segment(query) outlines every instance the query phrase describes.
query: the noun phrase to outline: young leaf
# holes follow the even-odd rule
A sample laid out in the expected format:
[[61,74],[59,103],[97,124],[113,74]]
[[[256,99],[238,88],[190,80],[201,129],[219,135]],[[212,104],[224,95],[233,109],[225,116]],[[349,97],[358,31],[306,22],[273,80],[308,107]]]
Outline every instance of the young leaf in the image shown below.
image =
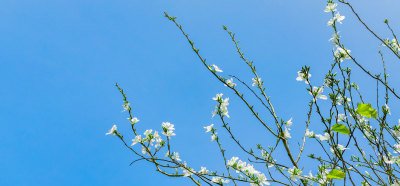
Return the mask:
[[333,169],[327,176],[327,178],[334,179],[344,179],[346,175],[345,173],[339,170],[335,169]]
[[374,117],[372,118],[376,119],[377,117],[377,112],[376,110],[372,108],[370,103],[366,104],[363,103],[359,103],[356,111],[357,113],[368,118]]
[[345,125],[341,124],[337,124],[333,125],[331,129],[334,131],[344,134],[349,135],[350,133],[350,131]]

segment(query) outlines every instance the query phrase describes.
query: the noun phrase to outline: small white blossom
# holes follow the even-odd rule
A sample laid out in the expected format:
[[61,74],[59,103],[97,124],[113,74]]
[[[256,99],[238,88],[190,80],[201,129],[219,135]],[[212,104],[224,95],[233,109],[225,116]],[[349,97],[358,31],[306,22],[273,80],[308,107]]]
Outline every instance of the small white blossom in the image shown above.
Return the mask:
[[[311,75],[312,74],[308,73],[308,78],[306,78],[305,74],[300,71],[297,72],[298,76],[296,79],[298,81],[303,81],[311,77]],[[308,81],[305,81],[306,84],[309,84]]]
[[328,141],[330,137],[329,133],[325,133],[324,135],[316,134],[315,136],[319,138],[321,141]]
[[138,118],[135,117],[130,120],[132,124],[134,124],[140,121]]
[[306,129],[305,135],[310,138],[314,138],[315,136],[314,132],[312,131],[308,131],[310,130]]
[[[193,172],[196,172],[191,168],[182,168],[183,174],[184,172],[184,177],[187,177],[193,175]],[[187,170],[188,169],[190,170]]]
[[217,136],[215,136],[219,133],[215,133],[211,134],[211,141],[212,141],[216,140]]
[[342,24],[342,22],[345,18],[345,16],[342,16],[338,13],[336,13],[334,17],[329,20],[327,24],[329,25],[327,26],[331,26],[335,23],[333,22],[340,22],[338,23]]
[[149,135],[152,134],[152,129],[149,129],[145,131],[144,134],[146,137],[144,138],[148,138]]
[[338,114],[337,118],[337,122],[344,121],[345,121],[346,117],[345,114]]
[[316,97],[317,98],[325,100],[327,99],[327,96],[325,95],[321,95],[321,94],[323,91],[323,87],[318,87],[314,86],[312,92],[308,92],[311,93],[309,94],[313,96],[315,95],[314,101],[316,101]]
[[262,85],[262,83],[261,78],[252,78],[253,83],[252,86],[257,86],[255,85],[260,86]]
[[351,98],[348,98],[344,96],[343,98],[340,94],[337,98],[337,103],[338,105],[342,105],[342,102],[343,104],[345,100],[348,102],[352,101],[351,100]]
[[113,127],[108,131],[109,132],[105,134],[107,135],[111,135],[109,134],[115,135],[117,134],[115,134],[117,130],[117,126],[115,125],[111,126]]
[[349,55],[351,51],[351,50],[340,48],[342,47],[338,47],[334,53],[334,56],[340,60],[340,62],[343,62],[344,59],[351,59],[350,55]]
[[384,107],[384,112],[389,113],[387,114],[391,115],[390,109],[388,105],[386,103]]
[[331,36],[333,37],[329,39],[330,42],[331,40],[333,44],[338,45],[340,37],[340,35],[338,35],[339,32],[335,33]]
[[210,132],[213,128],[214,124],[212,124],[203,128],[206,129],[206,133]]
[[336,8],[338,4],[336,3],[329,2],[326,7],[324,11],[325,12],[335,12],[336,10]]
[[231,181],[229,180],[225,180],[220,177],[212,177],[212,182],[219,184],[229,183]]
[[128,101],[126,104],[122,105],[125,112],[126,111],[131,109],[130,104]]
[[289,175],[290,173],[290,177],[293,181],[297,181],[297,178],[301,178],[301,176],[302,170],[295,167],[288,169]]
[[133,144],[132,142],[132,146],[138,143],[141,143],[142,142],[142,138],[141,135],[137,135],[137,137],[136,135],[134,139],[132,139]]
[[[341,151],[348,149],[350,148],[345,148],[343,145],[339,144],[338,143],[337,148]],[[334,150],[332,146],[330,149],[330,150],[333,154],[334,152]]]
[[291,138],[291,135],[289,131],[290,129],[289,128],[285,126],[284,137],[287,138]]
[[213,100],[217,101],[222,100],[223,93],[218,93],[220,94],[216,94],[216,96],[212,98]]
[[208,174],[209,171],[205,168],[207,167],[201,167],[201,170],[197,172],[199,173],[202,174]]
[[290,127],[290,125],[291,127],[293,123],[292,122],[292,118],[291,118],[286,122],[286,126]]
[[162,134],[168,137],[174,136],[177,134],[173,133],[175,129],[173,124],[172,124],[168,122],[163,122],[162,124],[162,128],[163,130]]
[[214,64],[212,66],[216,72],[223,72],[219,67]]
[[[142,154],[144,154],[149,153],[149,151],[148,153],[145,146],[142,146]],[[150,151],[151,149],[151,147],[146,148]]]
[[227,86],[228,85],[230,87],[235,87],[236,85],[236,83],[233,83],[233,78],[229,79],[227,79],[226,82],[227,85],[224,85]]

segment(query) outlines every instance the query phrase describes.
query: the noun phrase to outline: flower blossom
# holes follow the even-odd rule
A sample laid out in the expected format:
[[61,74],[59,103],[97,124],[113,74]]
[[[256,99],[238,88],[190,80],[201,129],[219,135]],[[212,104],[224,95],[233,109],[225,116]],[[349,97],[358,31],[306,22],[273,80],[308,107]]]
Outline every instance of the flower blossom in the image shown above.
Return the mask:
[[329,2],[326,7],[324,11],[325,12],[335,12],[336,10],[336,8],[338,4],[336,3]]
[[351,51],[351,50],[340,48],[342,47],[338,47],[334,53],[334,56],[340,60],[340,62],[343,62],[344,59],[351,59],[350,55],[349,55]]
[[327,24],[329,25],[327,26],[331,26],[336,22],[340,22],[338,23],[342,24],[341,20],[342,22],[345,18],[345,16],[341,16],[339,13],[336,13],[334,17],[329,20]]
[[223,85],[227,86],[228,85],[230,87],[235,87],[236,85],[236,83],[233,83],[233,78],[229,79],[226,80],[226,84]]
[[174,136],[177,134],[173,133],[175,129],[173,124],[172,124],[168,122],[164,122],[162,123],[162,127],[163,131],[162,134],[168,137],[168,138],[172,136]]
[[306,79],[307,79],[311,77],[311,74],[308,73],[308,77],[306,78],[306,75],[300,71],[297,72],[298,76],[296,79],[298,81],[304,81],[305,79],[306,81],[305,82],[306,84],[310,84],[308,82]]
[[321,94],[323,91],[323,87],[318,87],[314,86],[313,89],[312,93],[310,92],[309,91],[310,95],[315,96],[314,101],[316,101],[316,97],[317,98],[325,100],[327,99],[327,96],[325,95],[321,95]]
[[[223,72],[217,65],[213,64],[212,66],[214,69],[214,71],[219,72]],[[211,71],[211,68],[210,69]]]
[[315,136],[317,137],[322,141],[328,141],[330,137],[330,134],[328,133],[323,134],[325,135],[316,134]]
[[214,124],[212,124],[210,125],[202,128],[206,129],[206,133],[210,132],[211,131],[212,131]]
[[113,127],[108,131],[109,132],[105,134],[107,135],[111,135],[109,134],[116,135],[117,130],[117,126],[115,125],[111,126]]
[[255,78],[252,78],[253,83],[252,86],[257,86],[255,85],[260,86],[263,84],[261,80],[261,78],[257,78],[259,77]]

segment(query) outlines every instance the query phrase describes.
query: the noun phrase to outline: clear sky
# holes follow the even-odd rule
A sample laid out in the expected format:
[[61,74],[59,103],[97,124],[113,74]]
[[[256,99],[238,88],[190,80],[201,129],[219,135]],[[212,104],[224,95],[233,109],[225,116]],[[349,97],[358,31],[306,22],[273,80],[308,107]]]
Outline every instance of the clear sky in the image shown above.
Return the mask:
[[[169,121],[175,125],[177,135],[172,141],[181,158],[198,170],[202,165],[217,170],[223,166],[216,144],[210,142],[210,135],[204,133],[203,127],[212,123],[222,129],[218,120],[210,117],[215,104],[210,98],[221,92],[230,97],[230,122],[233,130],[245,144],[271,144],[272,137],[263,135],[267,132],[251,117],[249,112],[239,100],[225,87],[217,82],[201,65],[176,27],[163,16],[163,10],[176,17],[189,34],[204,57],[224,70],[224,75],[235,74],[250,83],[250,72],[238,57],[228,36],[222,29],[223,24],[236,33],[247,56],[254,61],[279,116],[286,120],[293,116],[293,139],[300,139],[306,117],[306,106],[310,98],[304,84],[295,81],[297,71],[304,65],[311,66],[312,81],[321,86],[324,75],[330,66],[332,45],[328,40],[333,32],[325,23],[331,18],[324,11],[325,1],[315,0],[300,1],[280,0],[156,0],[149,1],[129,0],[19,0],[3,0],[0,7],[0,101],[0,121],[3,132],[0,138],[0,185],[149,185],[184,185],[188,183],[184,178],[169,178],[154,172],[155,168],[144,162],[139,162],[129,167],[129,163],[135,158],[116,137],[104,135],[113,124],[117,124],[121,133],[130,138],[126,113],[122,112],[122,99],[114,85],[117,81],[126,91],[135,113],[140,120],[138,127],[141,132],[149,128],[160,130],[161,121]],[[382,69],[377,51],[379,44],[355,19],[347,7],[339,6],[339,11],[347,17],[339,27],[344,43],[363,64],[374,73]],[[354,2],[354,6],[371,27],[386,38],[390,36],[383,23],[384,18],[388,18],[396,30],[400,32],[400,2],[392,0],[366,0],[362,3]],[[391,84],[400,90],[400,63],[386,52]],[[373,101],[375,82],[363,74],[356,79],[363,93]],[[228,149],[227,156],[242,155],[229,139],[223,138]],[[399,101],[391,103],[393,122],[399,118]],[[318,118],[311,125],[320,134]],[[356,76],[361,71],[349,62]],[[312,150],[313,144],[305,147]]]

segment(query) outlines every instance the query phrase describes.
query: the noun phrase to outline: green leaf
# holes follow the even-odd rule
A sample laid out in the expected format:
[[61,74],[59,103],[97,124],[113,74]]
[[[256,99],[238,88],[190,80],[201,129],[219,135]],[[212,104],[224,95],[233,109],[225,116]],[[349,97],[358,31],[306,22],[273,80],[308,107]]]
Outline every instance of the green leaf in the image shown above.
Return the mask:
[[376,119],[377,117],[377,112],[376,110],[372,108],[370,103],[366,104],[363,103],[359,103],[356,111],[357,113],[368,118],[374,117],[372,118]]
[[351,132],[350,131],[345,125],[341,124],[337,124],[333,125],[331,129],[334,131],[344,134],[349,135]]
[[335,169],[333,169],[327,176],[327,178],[334,179],[344,179],[346,175],[345,173],[339,170]]

